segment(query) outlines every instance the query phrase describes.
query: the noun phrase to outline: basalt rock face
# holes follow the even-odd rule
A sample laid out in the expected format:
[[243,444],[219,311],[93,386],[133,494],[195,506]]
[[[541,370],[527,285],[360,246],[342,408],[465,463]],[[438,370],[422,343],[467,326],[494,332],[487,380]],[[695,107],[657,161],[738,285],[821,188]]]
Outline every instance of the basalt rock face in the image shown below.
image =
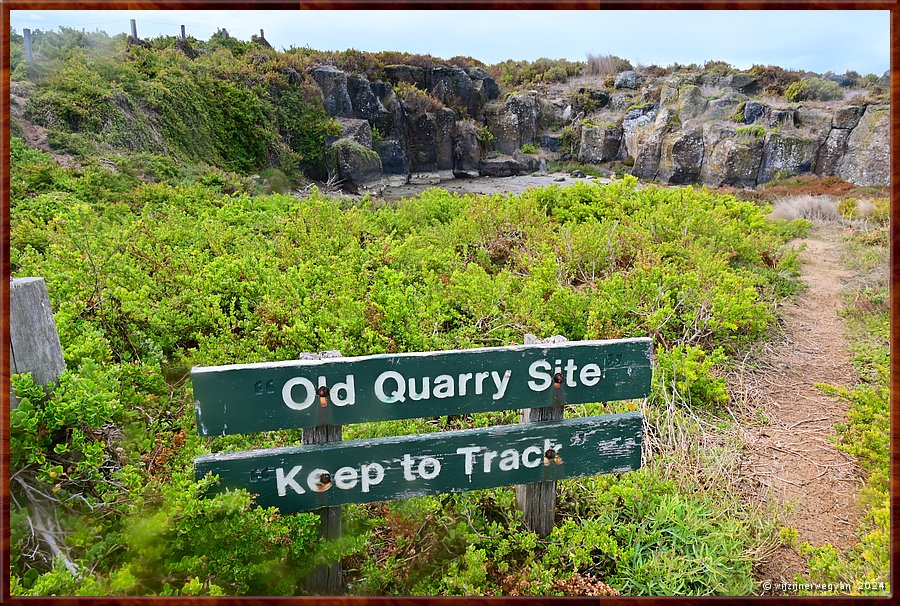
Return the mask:
[[690,131],[682,129],[670,133],[663,137],[660,147],[661,154],[657,180],[667,184],[687,184],[699,181],[705,148],[703,132],[700,127]]
[[726,185],[737,187],[752,187],[756,185],[760,166],[762,159],[763,139],[753,136],[737,136],[735,128],[719,125],[708,125],[704,127],[704,157],[700,177],[701,182],[712,187],[720,187]]
[[616,159],[619,155],[623,138],[623,130],[613,124],[607,125],[583,126],[581,130],[580,149],[578,156],[579,161],[592,164],[598,164]]
[[333,162],[336,166],[338,176],[341,180],[344,187],[353,192],[359,192],[366,187],[376,183],[382,179],[382,163],[377,153],[352,139],[346,137],[340,139],[334,143],[329,151]]
[[836,174],[846,180],[859,185],[890,185],[890,110],[888,105],[869,105],[856,126],[851,130],[847,142],[847,149],[838,162]]
[[[502,96],[498,84],[485,69],[476,67],[394,65],[383,68],[384,81],[375,81],[325,65],[309,70],[321,89],[324,108],[342,124],[342,140],[329,142],[338,148],[342,177],[355,188],[374,182],[379,171],[388,176],[437,175],[441,178],[524,174],[538,169],[541,160],[572,159],[591,164],[625,163],[636,177],[668,184],[701,183],[712,186],[754,187],[776,179],[802,174],[835,175],[859,185],[888,185],[890,160],[889,105],[866,103],[867,97],[849,88],[846,101],[792,103],[762,95],[762,83],[754,75],[738,73],[725,76],[681,72],[656,78],[636,71],[619,73],[613,80],[583,78],[557,92],[519,90]],[[428,93],[435,101],[429,104],[401,100],[394,89],[403,82]],[[525,146],[540,148],[536,155],[522,153]]]
[[537,93],[532,92],[510,94],[504,102],[496,101],[488,105],[485,109],[485,121],[494,138],[492,143],[495,150],[505,154],[512,154],[524,145],[534,143],[537,132],[540,110]]
[[329,66],[320,66],[309,71],[322,91],[326,111],[333,117],[353,117],[353,108],[348,89],[347,75],[339,69]]
[[457,121],[454,126],[453,138],[454,142],[453,153],[453,174],[457,177],[474,177],[479,176],[479,164],[481,153],[481,148],[477,136],[477,128],[474,121],[468,120],[464,121]]
[[[349,74],[330,66],[315,67],[309,71],[322,91],[323,104],[327,112],[341,123],[344,138],[374,152],[384,175],[399,176],[415,173],[444,173],[457,172],[461,175],[477,176],[481,152],[478,137],[479,126],[473,121],[458,122],[458,112],[484,121],[485,106],[500,95],[499,87],[488,72],[480,68],[437,67],[429,68],[407,65],[393,65],[383,68],[387,81],[372,82],[362,75]],[[341,168],[341,176],[350,189],[357,189],[375,180],[376,163],[357,148],[332,140],[333,152]],[[405,83],[427,92],[440,103],[433,109],[407,104],[396,95],[394,85]],[[529,111],[518,107],[514,100],[511,106],[513,112],[520,110],[522,121],[527,123]],[[516,136],[517,142],[523,136],[533,140],[535,127],[533,119],[530,131]],[[373,142],[371,127],[378,128],[379,140]]]

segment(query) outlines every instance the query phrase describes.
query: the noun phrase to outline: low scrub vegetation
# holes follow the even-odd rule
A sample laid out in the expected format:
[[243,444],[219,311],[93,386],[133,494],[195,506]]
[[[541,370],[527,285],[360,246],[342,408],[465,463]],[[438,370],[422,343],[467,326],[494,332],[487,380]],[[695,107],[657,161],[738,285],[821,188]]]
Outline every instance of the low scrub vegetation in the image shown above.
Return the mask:
[[585,69],[585,64],[581,62],[575,62],[563,59],[554,60],[545,58],[541,58],[534,61],[520,61],[510,60],[492,65],[489,70],[501,85],[508,88],[516,88],[526,86],[531,86],[543,83],[563,82],[574,76],[581,75]]
[[[319,562],[343,559],[349,594],[549,595],[560,594],[753,594],[753,565],[776,532],[768,517],[737,504],[702,448],[675,448],[666,428],[674,421],[690,436],[696,414],[718,417],[728,396],[719,369],[772,326],[775,300],[796,288],[797,257],[782,246],[805,223],[771,222],[757,205],[703,190],[637,187],[634,179],[529,191],[519,196],[457,196],[435,189],[392,206],[336,201],[314,192],[307,200],[279,194],[264,195],[227,173],[186,173],[149,156],[135,170],[153,172],[156,183],[94,165],[70,170],[15,140],[12,155],[11,267],[13,275],[41,275],[47,280],[68,370],[47,394],[23,374],[12,379],[21,404],[12,414],[11,592],[16,595],[92,595],[303,594],[305,574]],[[643,404],[648,426],[648,460],[638,473],[561,481],[558,523],[546,540],[524,529],[511,488],[345,508],[345,538],[334,543],[318,541],[316,516],[259,509],[247,492],[230,492],[205,500],[193,478],[192,457],[211,451],[296,444],[299,430],[202,439],[197,435],[188,373],[190,366],[291,359],[303,352],[337,349],[346,355],[434,350],[521,343],[525,332],[578,339],[653,336],[659,361],[652,396]],[[516,410],[457,418],[422,419],[346,426],[345,438],[397,435],[517,421]],[[629,410],[636,402],[571,406],[569,417]],[[46,526],[57,540],[51,549],[39,529]]]
[[784,96],[790,101],[804,101],[808,100],[825,101],[842,98],[843,94],[838,84],[829,80],[823,80],[819,78],[805,78],[789,85],[785,90]]

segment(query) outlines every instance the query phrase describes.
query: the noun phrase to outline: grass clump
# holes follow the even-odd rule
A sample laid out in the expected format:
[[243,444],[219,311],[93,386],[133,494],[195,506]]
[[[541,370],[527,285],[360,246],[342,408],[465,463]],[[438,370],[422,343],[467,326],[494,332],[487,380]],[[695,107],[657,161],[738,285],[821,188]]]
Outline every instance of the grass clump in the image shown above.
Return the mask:
[[406,82],[399,82],[394,88],[394,92],[401,100],[405,106],[415,113],[434,112],[444,108],[444,104],[424,91],[418,88],[414,85]]
[[736,129],[736,133],[739,138],[750,139],[759,139],[764,137],[767,131],[765,127],[758,125],[750,125],[752,126],[739,127]]
[[598,76],[603,77],[614,76],[620,72],[625,71],[632,70],[633,66],[628,60],[612,55],[595,55],[591,53],[587,53],[586,57],[587,63],[586,70],[586,74],[590,76]]

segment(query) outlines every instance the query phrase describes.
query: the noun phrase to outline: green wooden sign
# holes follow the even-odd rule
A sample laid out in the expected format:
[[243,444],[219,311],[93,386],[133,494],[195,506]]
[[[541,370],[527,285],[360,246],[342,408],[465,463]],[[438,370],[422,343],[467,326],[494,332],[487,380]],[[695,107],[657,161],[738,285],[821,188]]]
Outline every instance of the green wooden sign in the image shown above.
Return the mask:
[[218,435],[385,420],[425,417],[548,406],[559,402],[570,404],[639,398],[650,394],[652,340],[648,338],[602,341],[585,341],[448,351],[193,368],[191,374],[199,434]]
[[256,503],[264,507],[275,506],[285,513],[350,503],[363,503],[411,497],[635,470],[641,465],[642,419],[637,412],[543,423],[498,426],[488,428],[335,443],[330,445],[281,448],[205,455],[195,459],[195,473],[198,480],[208,473],[219,475],[220,482],[212,491],[228,488],[244,488],[258,495]]

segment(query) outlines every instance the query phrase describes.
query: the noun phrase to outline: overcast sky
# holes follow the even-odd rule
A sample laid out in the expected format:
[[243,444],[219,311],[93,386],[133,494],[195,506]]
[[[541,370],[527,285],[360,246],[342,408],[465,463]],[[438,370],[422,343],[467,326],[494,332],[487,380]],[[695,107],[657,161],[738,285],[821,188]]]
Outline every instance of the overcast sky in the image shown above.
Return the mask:
[[26,11],[11,11],[11,27],[20,33],[23,28],[50,30],[63,26],[115,34],[129,31],[129,19],[136,18],[139,37],[178,34],[180,24],[186,25],[188,34],[205,40],[222,26],[239,39],[246,39],[263,28],[267,40],[277,49],[306,46],[322,50],[341,50],[352,48],[369,51],[392,50],[430,54],[444,58],[468,54],[489,64],[508,59],[564,58],[583,61],[586,53],[614,54],[641,64],[701,63],[717,58],[743,69],[758,63],[822,72],[829,70],[839,74],[849,69],[880,75],[889,68],[890,32],[889,11],[371,11]]

